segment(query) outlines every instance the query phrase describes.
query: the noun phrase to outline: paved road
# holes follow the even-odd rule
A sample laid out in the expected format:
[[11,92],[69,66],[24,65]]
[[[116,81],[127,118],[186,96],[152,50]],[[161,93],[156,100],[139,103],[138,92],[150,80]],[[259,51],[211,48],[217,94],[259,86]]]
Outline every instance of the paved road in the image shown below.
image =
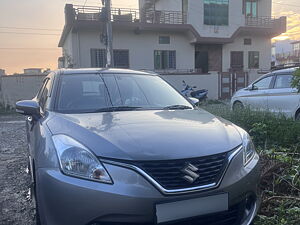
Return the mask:
[[12,115],[8,116],[0,116],[0,225],[33,225],[34,223],[35,212],[32,204],[28,197],[29,176],[26,172],[27,159],[27,152],[25,134],[25,125],[24,118],[22,117]]

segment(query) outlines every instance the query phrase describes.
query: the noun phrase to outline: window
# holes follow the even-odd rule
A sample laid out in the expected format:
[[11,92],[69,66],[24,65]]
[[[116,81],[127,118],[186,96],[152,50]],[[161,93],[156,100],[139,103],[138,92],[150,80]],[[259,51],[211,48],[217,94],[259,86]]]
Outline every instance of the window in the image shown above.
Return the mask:
[[119,68],[129,68],[129,50],[115,50],[113,51],[114,57],[114,67]]
[[220,25],[220,26],[229,24],[229,0],[204,0],[204,24],[207,25]]
[[258,69],[259,67],[259,52],[257,51],[250,51],[248,57],[249,57],[248,60],[248,65],[249,69]]
[[[106,67],[107,60],[106,59],[106,50],[104,49],[91,49],[91,67],[97,68],[101,68]],[[129,50],[115,50],[113,51],[114,57],[114,67],[119,68],[129,68]]]
[[103,107],[107,107],[109,103],[107,91],[104,83],[100,75],[94,74],[81,74],[77,75],[63,75],[61,79],[59,95],[58,100],[58,108],[61,110],[66,112],[79,110],[84,111],[90,111],[91,109],[96,110]]
[[106,66],[106,50],[104,49],[91,49],[91,67],[98,68],[102,68]]
[[[82,113],[105,112],[112,111],[111,106],[120,107],[125,106],[140,107],[144,109],[161,109],[171,105],[183,105],[191,107],[190,103],[173,88],[158,76],[127,74],[73,74],[61,75],[59,87],[59,92],[57,102],[55,109],[64,113]],[[110,125],[107,121],[111,123],[112,116],[108,113],[105,118],[106,122],[105,124]],[[122,108],[119,110],[128,110]]]
[[249,17],[257,17],[257,0],[246,0],[246,16]]
[[176,69],[176,51],[157,50],[156,50],[154,52],[154,68],[157,70],[174,69]]
[[271,82],[273,78],[273,76],[269,76],[269,77],[264,78],[253,84],[254,89],[258,90],[265,89],[269,89],[270,87]]
[[159,44],[170,44],[170,36],[159,36]]
[[51,83],[49,79],[48,78],[45,82],[45,84],[39,99],[38,102],[39,100],[39,105],[44,112],[45,110],[47,101],[49,92],[50,92],[50,87]]
[[244,41],[244,45],[251,45],[252,43],[252,39],[250,38],[245,38]]
[[277,75],[274,88],[291,88],[292,79],[292,75]]

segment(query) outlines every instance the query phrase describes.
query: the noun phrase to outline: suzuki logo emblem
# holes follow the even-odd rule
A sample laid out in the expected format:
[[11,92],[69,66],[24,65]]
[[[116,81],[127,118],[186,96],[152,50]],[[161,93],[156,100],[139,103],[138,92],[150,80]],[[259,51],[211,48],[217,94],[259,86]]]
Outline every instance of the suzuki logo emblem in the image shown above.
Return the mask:
[[190,183],[194,183],[199,177],[199,175],[195,172],[199,171],[199,169],[193,165],[189,163],[181,170],[184,174],[187,174],[182,178],[184,179]]

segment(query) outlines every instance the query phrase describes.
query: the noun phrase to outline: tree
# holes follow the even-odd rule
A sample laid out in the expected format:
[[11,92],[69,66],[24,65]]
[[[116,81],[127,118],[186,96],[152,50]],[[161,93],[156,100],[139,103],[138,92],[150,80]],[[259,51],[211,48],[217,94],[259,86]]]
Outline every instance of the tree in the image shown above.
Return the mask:
[[299,93],[300,93],[300,68],[299,68],[294,72],[292,82],[292,86],[293,88],[297,88]]

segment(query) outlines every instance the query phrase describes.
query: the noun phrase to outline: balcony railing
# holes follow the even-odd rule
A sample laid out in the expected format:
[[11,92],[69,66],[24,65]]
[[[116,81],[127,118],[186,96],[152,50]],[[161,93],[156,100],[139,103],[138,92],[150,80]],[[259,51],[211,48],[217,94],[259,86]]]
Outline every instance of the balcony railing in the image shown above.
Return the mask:
[[[111,22],[138,22],[156,24],[182,24],[186,23],[187,16],[182,13],[183,12],[177,11],[168,11],[148,10],[140,11],[135,9],[123,8],[111,8]],[[105,8],[97,7],[91,7],[75,6],[74,9],[75,16],[75,20],[79,20],[98,21],[105,20],[106,14]]]
[[284,25],[285,21],[285,17],[278,18],[272,17],[246,17],[246,26],[253,27],[271,28],[275,28],[273,27]]

